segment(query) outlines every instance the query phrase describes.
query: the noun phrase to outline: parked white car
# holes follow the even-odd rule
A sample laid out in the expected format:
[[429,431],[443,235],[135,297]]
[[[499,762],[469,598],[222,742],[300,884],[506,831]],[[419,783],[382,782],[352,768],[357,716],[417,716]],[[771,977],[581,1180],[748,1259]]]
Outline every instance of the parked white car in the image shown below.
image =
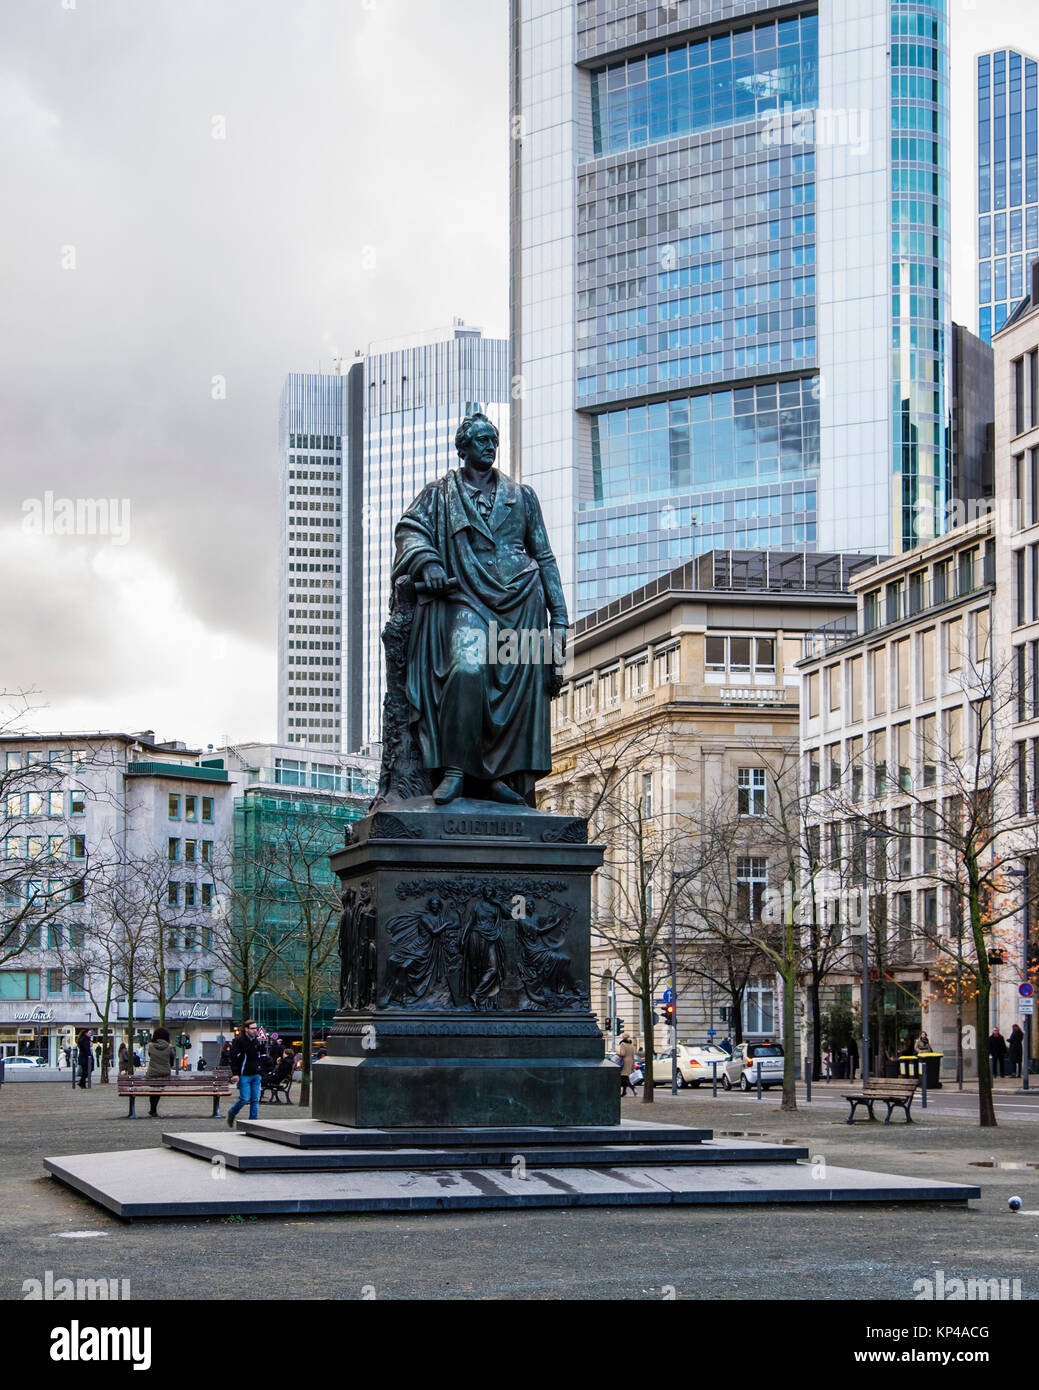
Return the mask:
[[759,1070],[763,1089],[783,1083],[784,1055],[782,1046],[777,1043],[741,1043],[734,1048],[732,1056],[728,1058],[722,1076],[723,1087],[728,1091],[736,1084],[743,1092],[757,1087]]
[[3,1059],[5,1068],[24,1067],[41,1067],[46,1065],[44,1059],[22,1055],[13,1055]]
[[[712,1045],[698,1046],[679,1042],[677,1053],[678,1087],[682,1088],[687,1085],[695,1088],[712,1082],[712,1062],[717,1064],[718,1080],[723,1080],[723,1066],[729,1059],[728,1055],[722,1048]],[[671,1084],[671,1050],[654,1054],[654,1080],[656,1084]]]

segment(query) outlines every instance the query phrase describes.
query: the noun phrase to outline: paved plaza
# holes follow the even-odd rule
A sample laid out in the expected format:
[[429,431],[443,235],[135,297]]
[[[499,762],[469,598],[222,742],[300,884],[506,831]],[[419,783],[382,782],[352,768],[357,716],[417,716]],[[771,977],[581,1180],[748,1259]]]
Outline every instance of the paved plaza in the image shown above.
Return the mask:
[[[3,1165],[0,1174],[0,1243],[7,1254],[0,1275],[0,1298],[20,1299],[24,1280],[52,1277],[129,1280],[131,1298],[235,1298],[254,1296],[259,1278],[271,1296],[298,1298],[740,1299],[914,1299],[914,1282],[943,1270],[944,1278],[1019,1279],[1024,1300],[1039,1297],[1039,1169],[1039,1093],[1023,1097],[1009,1081],[1000,1088],[998,1129],[981,1131],[974,1117],[975,1095],[944,1089],[911,1126],[859,1123],[849,1128],[837,1085],[815,1087],[813,1103],[788,1116],[780,1112],[778,1091],[763,1097],[658,1090],[653,1107],[625,1099],[625,1118],[712,1128],[717,1135],[807,1146],[814,1162],[981,1186],[982,1198],[968,1207],[898,1208],[892,1206],[600,1209],[372,1216],[240,1217],[124,1223],[44,1174],[44,1156],[157,1147],[162,1130],[227,1133],[224,1121],[210,1118],[207,1100],[164,1098],[160,1118],[128,1120],[114,1086],[75,1091],[69,1084],[26,1079],[0,1088]],[[306,1118],[308,1110],[264,1107],[263,1116]],[[1014,1216],[1006,1204],[1010,1194],[1021,1195],[1025,1211]]]

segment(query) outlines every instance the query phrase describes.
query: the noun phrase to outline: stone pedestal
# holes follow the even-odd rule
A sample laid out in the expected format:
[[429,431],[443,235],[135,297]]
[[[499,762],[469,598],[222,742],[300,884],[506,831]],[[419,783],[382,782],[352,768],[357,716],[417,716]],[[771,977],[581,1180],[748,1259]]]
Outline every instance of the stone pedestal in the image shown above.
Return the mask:
[[327,1043],[328,1055],[314,1067],[313,1116],[320,1120],[364,1128],[616,1125],[620,1114],[618,1068],[604,1059],[604,1041],[590,1009],[590,881],[604,851],[588,844],[584,820],[459,798],[444,808],[418,799],[376,812],[353,826],[352,841],[331,860],[343,888],[341,1005]]

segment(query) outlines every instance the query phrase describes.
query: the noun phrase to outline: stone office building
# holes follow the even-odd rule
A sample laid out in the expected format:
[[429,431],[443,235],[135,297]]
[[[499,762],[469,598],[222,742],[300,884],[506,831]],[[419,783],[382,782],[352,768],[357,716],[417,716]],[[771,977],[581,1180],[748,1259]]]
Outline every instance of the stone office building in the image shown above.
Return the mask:
[[[718,551],[702,556],[577,622],[571,633],[571,663],[565,688],[553,706],[553,773],[539,784],[539,804],[548,810],[587,813],[596,792],[599,771],[614,758],[635,757],[633,794],[641,803],[645,824],[667,837],[669,825],[694,827],[727,806],[739,820],[745,847],[731,867],[739,886],[737,909],[749,924],[757,914],[770,871],[766,855],[753,853],[753,826],[764,821],[770,789],[765,767],[769,757],[797,750],[799,681],[797,666],[806,636],[819,626],[845,619],[855,604],[847,589],[857,570],[872,563],[870,556]],[[640,1009],[617,955],[631,934],[625,923],[628,907],[610,885],[626,848],[614,842],[593,889],[593,919],[602,925],[592,944],[592,1001],[610,1044],[618,1017],[633,1037],[643,1040]],[[706,974],[679,969],[677,1007],[679,1039],[704,1042],[712,1030],[721,1039],[730,1029],[720,1016],[730,997]],[[765,968],[750,980],[743,997],[743,1032],[748,1038],[774,1037],[779,1027],[779,1001],[774,973]],[[668,870],[662,861],[647,883],[649,916],[668,890]],[[654,973],[657,996],[669,978],[668,934],[664,929],[657,943],[660,953]],[[654,1046],[664,1047],[666,1030],[659,1026]]]

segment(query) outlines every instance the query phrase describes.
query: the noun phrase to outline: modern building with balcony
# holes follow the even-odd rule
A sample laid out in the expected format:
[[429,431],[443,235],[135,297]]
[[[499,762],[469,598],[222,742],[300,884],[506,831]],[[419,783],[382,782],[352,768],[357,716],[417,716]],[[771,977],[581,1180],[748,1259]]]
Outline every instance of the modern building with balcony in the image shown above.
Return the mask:
[[[553,773],[539,784],[539,803],[555,811],[586,814],[597,793],[597,771],[614,759],[634,758],[630,797],[641,798],[648,828],[666,838],[718,815],[738,818],[742,848],[733,865],[735,895],[750,923],[771,875],[766,851],[754,843],[753,827],[764,822],[771,789],[767,769],[770,757],[797,758],[799,663],[808,634],[854,612],[854,576],[876,557],[838,554],[718,551],[703,555],[578,621],[573,629],[566,685],[553,706]],[[625,909],[607,883],[628,850],[620,836],[610,844],[611,871],[597,876],[593,909],[604,930],[592,936],[592,1000],[599,1018],[623,1019],[627,1032],[642,1033],[641,1013],[616,955],[626,933]],[[732,998],[705,972],[678,971],[678,1037],[703,1043],[711,1030],[724,1037],[720,1011]],[[749,978],[742,994],[742,1032],[751,1039],[775,1036],[778,1025],[775,977],[766,970]],[[649,909],[667,892],[666,871],[661,866],[647,884]],[[660,983],[667,980],[667,932],[660,938]],[[654,1044],[665,1045],[662,1026]]]

